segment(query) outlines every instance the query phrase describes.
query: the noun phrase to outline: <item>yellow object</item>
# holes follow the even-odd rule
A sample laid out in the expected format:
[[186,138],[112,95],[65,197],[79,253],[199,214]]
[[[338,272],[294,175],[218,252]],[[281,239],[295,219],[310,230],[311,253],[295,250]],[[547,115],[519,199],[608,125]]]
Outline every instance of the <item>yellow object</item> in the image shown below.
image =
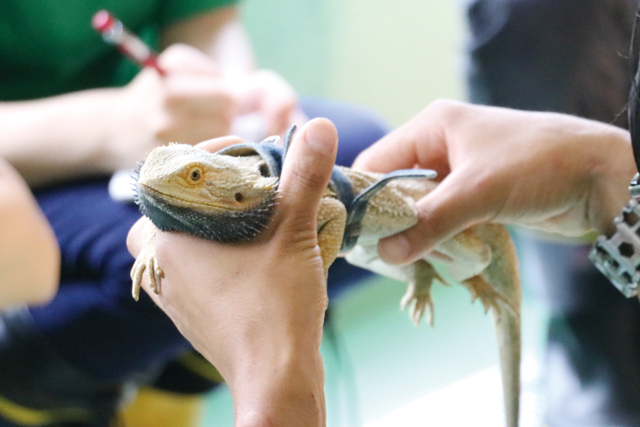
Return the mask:
[[125,426],[142,427],[201,427],[204,407],[204,397],[200,395],[185,395],[156,390],[149,388],[141,388],[135,400],[121,411],[120,418]]
[[35,409],[22,406],[5,398],[0,395],[0,415],[5,419],[18,424],[26,426],[37,426],[52,423],[58,421],[85,421],[89,419],[91,415],[89,411],[81,408],[68,408],[52,410],[47,410]]

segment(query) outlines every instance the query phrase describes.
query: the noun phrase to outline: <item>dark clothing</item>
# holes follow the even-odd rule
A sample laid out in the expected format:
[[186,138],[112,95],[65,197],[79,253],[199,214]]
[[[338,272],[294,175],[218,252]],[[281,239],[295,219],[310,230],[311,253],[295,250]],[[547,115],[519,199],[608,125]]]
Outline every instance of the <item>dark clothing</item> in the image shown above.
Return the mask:
[[[468,16],[470,30],[468,82],[471,102],[530,110],[563,112],[625,126],[625,108],[631,79],[625,56],[628,52],[636,4],[636,0],[474,0],[469,3]],[[640,426],[640,306],[637,299],[626,300],[587,259],[588,247],[540,241],[520,236],[517,240],[524,281],[551,310],[545,366],[547,422],[552,427],[619,426]]]

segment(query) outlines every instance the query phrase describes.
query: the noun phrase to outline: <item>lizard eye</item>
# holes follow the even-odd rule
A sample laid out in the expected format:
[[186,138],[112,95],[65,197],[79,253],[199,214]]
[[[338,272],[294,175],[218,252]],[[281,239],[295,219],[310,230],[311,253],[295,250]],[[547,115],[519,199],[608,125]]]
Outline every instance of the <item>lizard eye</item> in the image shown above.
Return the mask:
[[238,202],[242,202],[244,198],[242,194],[240,193],[236,193],[234,196],[235,200]]
[[194,168],[190,169],[187,175],[188,176],[188,180],[192,182],[192,183],[196,183],[201,179],[202,175],[202,171],[200,167],[192,167]]

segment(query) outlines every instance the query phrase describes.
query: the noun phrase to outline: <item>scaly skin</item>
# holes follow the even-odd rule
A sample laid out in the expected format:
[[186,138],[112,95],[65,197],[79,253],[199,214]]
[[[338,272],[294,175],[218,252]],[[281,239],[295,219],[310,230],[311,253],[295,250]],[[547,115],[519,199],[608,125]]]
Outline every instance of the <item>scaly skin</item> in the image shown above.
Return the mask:
[[[408,266],[391,266],[384,264],[377,254],[377,242],[382,238],[410,228],[418,222],[414,203],[437,185],[427,180],[404,179],[390,182],[370,200],[362,222],[361,234],[355,247],[346,254],[347,261],[388,277],[408,282],[408,290],[401,303],[402,308],[409,307],[410,317],[417,326],[426,313],[429,324],[433,324],[433,302],[430,289],[435,280],[448,285],[443,276],[450,277],[470,290],[473,300],[479,298],[486,311],[491,311],[497,332],[504,391],[507,427],[516,427],[518,423],[520,384],[520,320],[521,290],[515,250],[505,227],[491,224],[477,225],[438,245],[433,253]],[[141,211],[151,219],[144,233],[144,247],[132,270],[133,296],[137,300],[144,271],[148,271],[152,288],[158,293],[162,271],[155,262],[155,229],[184,231],[200,237],[221,241],[249,240],[267,226],[277,195],[277,178],[264,176],[265,163],[259,156],[235,157],[208,153],[189,146],[176,144],[159,148],[150,153],[140,171],[137,187]],[[318,240],[326,272],[339,254],[347,218],[347,209],[328,189],[318,211]],[[360,172],[337,166],[347,176],[357,194],[382,176],[377,174]]]

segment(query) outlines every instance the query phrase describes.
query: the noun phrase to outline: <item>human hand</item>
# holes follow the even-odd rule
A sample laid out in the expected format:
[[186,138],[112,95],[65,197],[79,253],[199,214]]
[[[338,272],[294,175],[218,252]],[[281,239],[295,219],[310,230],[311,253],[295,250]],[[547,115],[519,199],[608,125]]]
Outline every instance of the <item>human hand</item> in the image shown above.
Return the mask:
[[612,219],[629,199],[627,187],[635,172],[635,168],[628,133],[615,127],[562,114],[525,112],[493,107],[477,106],[449,101],[440,101],[432,104],[411,120],[362,153],[354,163],[356,169],[383,172],[417,166],[437,170],[441,184],[417,203],[419,223],[406,232],[381,240],[378,249],[381,256],[388,263],[408,263],[433,248],[435,244],[477,223],[489,222],[520,224],[567,235],[581,235],[594,229],[604,232],[612,231]]
[[214,61],[196,49],[187,45],[175,44],[164,50],[158,57],[158,64],[165,74],[161,75],[155,70],[149,67],[143,69],[135,79],[121,90],[121,95],[117,101],[113,136],[110,145],[115,158],[120,159],[128,168],[131,161],[142,158],[156,146],[172,142],[191,144],[204,140],[228,134],[231,124],[237,113],[237,99],[224,76]]
[[239,102],[238,111],[240,115],[254,113],[262,114],[266,122],[266,129],[267,135],[283,135],[292,123],[302,124],[299,119],[301,112],[296,108],[297,96],[292,87],[279,75],[271,70],[262,69],[240,75],[228,76],[231,85],[234,89]]
[[[324,373],[319,351],[324,315],[327,305],[326,283],[317,240],[316,211],[331,175],[337,148],[337,132],[328,120],[320,119],[309,123],[296,134],[285,161],[279,187],[281,194],[274,216],[268,227],[255,239],[247,243],[223,244],[199,239],[179,233],[156,233],[156,259],[164,273],[159,296],[148,289],[148,282],[142,283],[145,290],[168,315],[197,350],[213,363],[228,383],[234,400],[236,425],[256,425],[268,418],[274,426],[324,426],[325,415],[323,391]],[[143,222],[139,222],[129,233],[128,245],[133,255],[140,253]],[[238,140],[232,136],[203,143],[200,147],[215,151]]]

